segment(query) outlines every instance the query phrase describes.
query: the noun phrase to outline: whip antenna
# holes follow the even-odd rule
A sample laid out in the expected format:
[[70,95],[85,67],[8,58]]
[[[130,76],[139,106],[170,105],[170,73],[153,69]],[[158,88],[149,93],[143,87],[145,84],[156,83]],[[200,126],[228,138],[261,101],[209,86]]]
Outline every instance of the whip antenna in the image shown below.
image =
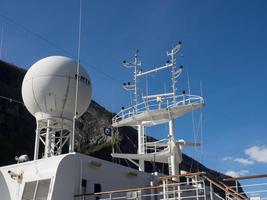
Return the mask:
[[77,110],[78,92],[79,81],[80,65],[80,55],[81,37],[81,31],[82,13],[82,0],[80,0],[79,20],[79,26],[78,41],[78,45],[77,62],[76,80],[75,103],[75,111],[73,121],[73,125],[72,142],[71,140],[72,144],[71,147],[70,152],[74,152],[75,129],[76,122],[77,116]]
[[2,59],[2,51],[3,41],[4,29],[2,25],[1,32],[0,45],[0,59]]

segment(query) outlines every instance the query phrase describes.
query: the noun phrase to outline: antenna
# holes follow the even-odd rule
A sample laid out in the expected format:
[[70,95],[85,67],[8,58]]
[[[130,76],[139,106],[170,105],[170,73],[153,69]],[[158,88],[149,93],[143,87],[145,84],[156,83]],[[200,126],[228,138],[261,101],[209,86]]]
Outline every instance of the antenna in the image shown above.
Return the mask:
[[[168,51],[166,55],[171,57],[171,59],[166,61],[165,65],[157,67],[151,70],[145,71],[147,72],[142,72],[142,71],[137,74],[137,77],[141,77],[145,75],[163,70],[168,68],[172,68],[171,73],[172,77],[171,78],[172,82],[172,86],[173,92],[171,93],[163,94],[163,96],[169,96],[170,94],[173,96],[174,104],[176,100],[176,83],[178,78],[181,74],[183,70],[183,66],[181,64],[180,68],[177,69],[176,66],[176,56],[179,51],[180,51],[182,42],[178,42],[176,46],[172,49],[170,53]],[[143,98],[149,98],[149,96],[147,96]]]
[[2,25],[1,31],[0,44],[0,59],[2,59],[2,53],[3,41],[4,29]]
[[[202,160],[203,156],[203,150],[204,146],[203,137],[203,112],[201,109],[200,114],[200,140],[202,144],[201,147],[201,161],[204,161]],[[202,97],[203,97],[203,95],[202,82],[200,79],[200,93]]]
[[134,55],[134,57],[133,61],[128,61],[124,60],[123,62],[123,66],[127,68],[134,68],[134,76],[133,80],[134,82],[132,85],[131,82],[123,83],[123,88],[129,91],[134,91],[134,108],[135,112],[137,111],[138,99],[138,85],[137,76],[142,70],[139,71],[138,68],[139,67],[141,66],[141,61],[138,60],[138,56],[139,50],[137,49]]
[[76,73],[77,77],[76,82],[75,99],[75,105],[73,121],[73,125],[72,140],[72,145],[70,147],[70,152],[74,152],[75,136],[75,128],[77,116],[78,113],[77,112],[78,93],[79,84],[80,72],[80,56],[81,38],[81,31],[82,13],[82,0],[80,0],[79,20],[79,25],[78,42],[77,65],[77,69]]
[[[191,93],[190,80],[189,72],[189,68],[187,68],[187,78],[188,88],[188,92],[190,96]],[[202,95],[201,94],[201,96],[202,96]]]

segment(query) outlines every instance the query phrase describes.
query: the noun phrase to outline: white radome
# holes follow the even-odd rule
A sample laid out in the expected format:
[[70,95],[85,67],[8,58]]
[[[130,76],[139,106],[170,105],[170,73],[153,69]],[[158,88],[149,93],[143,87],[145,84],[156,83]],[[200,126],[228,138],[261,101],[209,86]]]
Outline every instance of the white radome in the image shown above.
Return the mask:
[[[77,62],[67,57],[59,56],[51,56],[40,60],[34,64],[32,66],[25,75],[22,86],[22,97],[25,105],[31,114],[38,120],[54,118],[60,118],[70,120],[72,120],[75,115],[75,101],[77,70]],[[85,112],[89,105],[91,100],[92,88],[90,79],[84,68],[80,64],[79,71],[79,76],[77,110],[77,117],[81,116]]]

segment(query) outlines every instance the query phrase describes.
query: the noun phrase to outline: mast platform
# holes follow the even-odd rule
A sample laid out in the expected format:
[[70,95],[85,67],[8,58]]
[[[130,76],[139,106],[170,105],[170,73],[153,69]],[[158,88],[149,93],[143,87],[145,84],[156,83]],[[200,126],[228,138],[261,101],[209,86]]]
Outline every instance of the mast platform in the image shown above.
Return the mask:
[[168,122],[170,119],[174,119],[194,110],[204,107],[204,100],[201,96],[182,94],[184,95],[179,95],[173,98],[173,96],[165,97],[154,95],[153,94],[153,98],[147,98],[141,103],[136,106],[130,107],[126,109],[122,109],[112,120],[112,127],[132,126],[141,125],[147,126],[151,126],[159,124]]

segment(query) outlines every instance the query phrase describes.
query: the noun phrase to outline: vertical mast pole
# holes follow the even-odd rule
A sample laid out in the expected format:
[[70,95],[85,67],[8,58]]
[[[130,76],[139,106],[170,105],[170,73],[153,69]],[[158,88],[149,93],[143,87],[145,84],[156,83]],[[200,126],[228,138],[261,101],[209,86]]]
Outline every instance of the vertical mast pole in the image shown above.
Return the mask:
[[45,158],[46,158],[50,157],[51,145],[51,140],[50,125],[50,119],[48,119],[47,122],[46,138],[45,141]]
[[135,113],[137,113],[137,109],[139,108],[137,108],[138,102],[138,94],[137,79],[137,70],[138,62],[137,57],[138,51],[136,51],[134,61],[134,90],[135,100],[134,98],[135,105],[134,109]]
[[[169,163],[171,166],[171,175],[173,176],[179,174],[179,163],[176,156],[177,152],[177,147],[175,141],[174,124],[174,119],[170,118],[169,125],[169,135],[170,139],[169,142],[171,154],[170,157],[170,163]],[[177,178],[174,179],[177,180]]]
[[[137,70],[137,66],[139,65],[138,60],[138,49],[135,54],[134,61],[134,87],[135,101],[134,99],[135,105],[134,110],[135,114],[137,114],[138,106],[138,88],[137,75],[138,71]],[[142,124],[138,124],[138,153],[139,155],[144,154],[144,126]],[[144,160],[140,158],[139,161],[139,171],[145,171],[145,169]]]
[[78,95],[79,77],[80,60],[80,55],[81,37],[81,31],[82,13],[82,0],[80,0],[79,20],[79,25],[78,42],[78,53],[77,58],[78,62],[77,63],[76,80],[76,84],[75,99],[75,109],[73,120],[73,129],[70,142],[69,150],[70,152],[74,152],[75,138],[75,128],[77,116],[78,112],[77,114]]
[[40,139],[39,124],[37,119],[36,122],[37,120],[36,127],[35,135],[36,133],[35,138],[35,143],[34,156],[34,160],[37,160],[39,156],[39,145]]
[[2,54],[3,40],[4,30],[3,25],[1,29],[0,43],[0,59],[2,59]]
[[[138,127],[138,154],[141,155],[145,153],[144,150],[144,126],[141,124],[139,124]],[[140,158],[139,161],[139,171],[145,171],[145,169],[144,160]]]
[[171,55],[172,71],[172,81],[173,97],[173,102],[175,105],[176,101],[176,86],[175,73],[175,69],[176,65],[174,55],[174,51],[172,48]]

